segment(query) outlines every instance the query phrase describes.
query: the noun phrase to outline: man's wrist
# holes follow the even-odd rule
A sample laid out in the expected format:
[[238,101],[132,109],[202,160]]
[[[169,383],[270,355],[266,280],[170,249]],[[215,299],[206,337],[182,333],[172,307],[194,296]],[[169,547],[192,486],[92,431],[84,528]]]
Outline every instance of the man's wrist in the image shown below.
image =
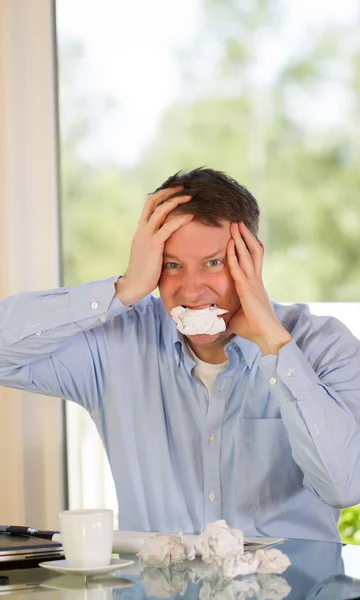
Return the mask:
[[290,342],[292,338],[288,331],[283,327],[279,324],[277,327],[270,331],[265,335],[255,341],[259,347],[261,351],[263,356],[271,354],[277,356],[282,348]]
[[124,275],[123,277],[119,278],[115,285],[115,297],[121,301],[123,305],[127,306],[131,306],[137,302],[140,298],[137,297],[129,287]]

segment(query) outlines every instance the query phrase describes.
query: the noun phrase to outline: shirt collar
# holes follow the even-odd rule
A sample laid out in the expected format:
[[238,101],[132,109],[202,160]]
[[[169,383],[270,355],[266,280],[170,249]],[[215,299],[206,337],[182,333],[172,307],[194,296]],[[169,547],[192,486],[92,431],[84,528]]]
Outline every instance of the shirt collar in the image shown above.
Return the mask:
[[260,352],[259,346],[253,342],[249,340],[243,338],[239,336],[235,336],[229,344],[234,344],[240,351],[243,356],[246,363],[249,368],[253,366],[255,359]]
[[176,362],[177,366],[180,366],[182,358],[184,355],[184,347],[185,341],[184,337],[178,330],[174,322],[163,306],[161,298],[159,303],[160,309],[160,316],[162,324],[164,340],[171,340],[170,343],[174,353],[174,358]]
[[[174,356],[177,366],[180,366],[182,358],[186,357],[190,361],[189,366],[195,366],[195,362],[185,351],[185,340],[183,335],[178,330],[174,322],[163,306],[161,299],[160,299],[162,327],[163,325],[165,336],[169,336],[172,341],[172,347],[174,351]],[[239,336],[235,336],[225,347],[225,352],[229,355],[228,349],[233,348],[242,355],[248,367],[251,368],[254,363],[256,358],[261,351],[257,345],[249,340],[242,338]],[[275,310],[277,305],[273,302]]]
[[[259,348],[255,343],[236,335],[225,347],[225,352],[229,359],[229,349],[234,348],[238,350],[243,357],[249,369],[253,366],[255,359],[260,352]],[[192,367],[196,364],[190,356],[185,351],[185,340],[183,335],[178,330],[174,322],[169,318],[172,324],[171,331],[172,335],[175,359],[178,366],[180,366],[182,358],[189,358]]]
[[[176,327],[175,323],[173,323],[173,343],[175,354],[175,358],[177,362],[177,366],[179,367],[181,363],[182,358],[185,358],[187,355],[185,351],[185,340],[184,336],[180,333]],[[189,359],[193,360],[190,356]],[[196,364],[194,360],[194,365]]]

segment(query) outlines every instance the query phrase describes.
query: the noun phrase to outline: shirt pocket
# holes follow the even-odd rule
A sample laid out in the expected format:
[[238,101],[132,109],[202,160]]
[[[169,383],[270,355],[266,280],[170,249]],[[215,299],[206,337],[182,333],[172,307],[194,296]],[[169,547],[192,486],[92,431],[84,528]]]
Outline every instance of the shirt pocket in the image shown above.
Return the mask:
[[255,419],[243,418],[239,420],[239,435],[241,440],[244,445],[251,448],[254,453],[257,449],[260,453],[275,452],[280,451],[290,446],[290,443],[287,431],[281,418]]
[[292,451],[287,431],[281,418],[259,419],[249,419],[245,418],[238,421],[237,438],[234,442],[236,449],[236,494],[237,509],[238,513],[253,514],[254,518],[264,514],[270,514],[277,511],[279,506],[298,494],[302,486],[303,475],[292,456]]

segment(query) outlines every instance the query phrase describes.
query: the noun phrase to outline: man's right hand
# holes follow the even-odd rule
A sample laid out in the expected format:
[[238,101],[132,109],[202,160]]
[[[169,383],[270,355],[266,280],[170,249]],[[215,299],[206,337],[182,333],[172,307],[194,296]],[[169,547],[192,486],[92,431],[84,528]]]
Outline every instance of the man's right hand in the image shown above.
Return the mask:
[[158,284],[163,266],[163,253],[166,240],[177,230],[184,225],[190,222],[193,218],[192,214],[177,215],[167,220],[168,215],[180,204],[192,200],[190,195],[179,195],[173,198],[169,199],[173,194],[181,191],[183,186],[163,189],[148,197],[145,203],[135,235],[132,242],[130,260],[125,275],[116,282],[116,291],[115,295],[124,305],[131,306],[153,291]]

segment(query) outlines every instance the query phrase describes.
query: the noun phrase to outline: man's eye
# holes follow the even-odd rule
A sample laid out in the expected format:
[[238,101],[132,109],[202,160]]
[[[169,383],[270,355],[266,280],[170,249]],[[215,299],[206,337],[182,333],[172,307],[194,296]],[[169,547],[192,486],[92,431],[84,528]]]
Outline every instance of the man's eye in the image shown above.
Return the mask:
[[221,265],[222,263],[220,259],[212,259],[208,261],[209,266],[211,267],[215,267]]
[[171,270],[172,270],[176,269],[179,265],[177,263],[173,262],[169,262],[164,264],[164,268]]

